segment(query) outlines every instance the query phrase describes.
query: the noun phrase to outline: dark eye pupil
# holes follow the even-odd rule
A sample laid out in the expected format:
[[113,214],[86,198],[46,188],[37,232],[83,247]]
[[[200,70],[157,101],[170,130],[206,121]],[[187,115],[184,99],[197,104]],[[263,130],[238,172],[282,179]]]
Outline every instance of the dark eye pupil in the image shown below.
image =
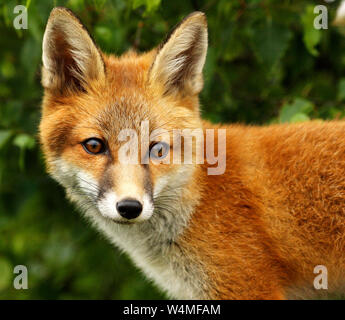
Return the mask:
[[97,150],[99,146],[99,143],[95,141],[92,141],[88,143],[89,147],[94,150]]

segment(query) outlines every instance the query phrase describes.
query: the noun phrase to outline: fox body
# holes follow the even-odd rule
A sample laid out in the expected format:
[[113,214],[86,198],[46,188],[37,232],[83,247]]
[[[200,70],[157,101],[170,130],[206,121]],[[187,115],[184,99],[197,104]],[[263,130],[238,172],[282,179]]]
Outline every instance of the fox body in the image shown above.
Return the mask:
[[[308,298],[318,291],[313,287],[315,265],[324,265],[328,271],[328,292],[342,291],[345,274],[345,122],[313,122],[291,125],[275,125],[264,127],[234,125],[216,126],[200,119],[198,95],[202,88],[202,72],[207,50],[207,25],[205,15],[199,12],[191,14],[180,23],[159,47],[147,53],[139,54],[131,51],[119,57],[104,54],[98,49],[81,23],[70,11],[64,8],[55,8],[50,15],[43,40],[42,83],[45,89],[40,127],[40,137],[49,173],[65,187],[68,198],[79,206],[84,215],[119,248],[128,253],[139,268],[171,297],[186,299],[267,299]],[[208,175],[208,164],[158,163],[131,164],[119,162],[119,152],[124,143],[119,137],[121,130],[130,128],[139,133],[143,121],[149,121],[150,130],[163,128],[169,132],[176,128],[226,130],[226,168],[224,174]],[[172,153],[174,149],[174,142],[168,139],[164,143]],[[150,145],[139,147],[144,153],[151,148],[152,140]]]

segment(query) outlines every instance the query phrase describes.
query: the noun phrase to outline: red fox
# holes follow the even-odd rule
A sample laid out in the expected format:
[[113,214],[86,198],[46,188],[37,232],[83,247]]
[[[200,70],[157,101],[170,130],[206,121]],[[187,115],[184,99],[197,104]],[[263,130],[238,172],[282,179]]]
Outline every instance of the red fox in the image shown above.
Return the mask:
[[[208,43],[206,14],[194,12],[179,23],[160,46],[143,54],[130,51],[119,57],[102,53],[77,17],[67,9],[59,7],[52,10],[46,28],[43,40],[43,53],[42,82],[44,89],[40,137],[48,171],[65,189],[68,197],[112,243],[128,254],[140,269],[173,299],[271,299],[310,298],[321,291],[314,288],[314,268],[320,264],[328,270],[328,293],[341,292],[345,284],[345,121],[337,121],[271,125],[262,127],[238,125],[217,126],[201,120],[198,97],[203,85],[202,70],[205,62]],[[213,150],[226,155],[225,169],[216,174],[209,174],[209,163],[196,160],[196,146],[190,163],[154,161],[171,159],[176,151],[174,139],[151,134],[160,128],[170,135],[176,129],[201,130],[201,135],[206,136],[206,130],[216,130],[215,138],[226,143]],[[130,129],[143,141],[143,121],[149,122],[150,141],[136,145],[134,138],[130,144],[120,135],[123,130]],[[120,153],[127,154],[140,149],[141,159],[137,164],[120,161]],[[222,138],[219,129],[227,133]],[[183,157],[187,149],[181,148]],[[149,161],[144,160],[148,153]]]

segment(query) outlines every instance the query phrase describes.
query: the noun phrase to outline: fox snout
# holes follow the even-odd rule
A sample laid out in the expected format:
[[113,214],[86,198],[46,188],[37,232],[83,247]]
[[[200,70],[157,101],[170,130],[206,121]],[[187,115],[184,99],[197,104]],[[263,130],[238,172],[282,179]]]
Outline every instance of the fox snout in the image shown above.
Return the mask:
[[138,196],[134,197],[120,197],[113,191],[109,191],[102,196],[98,201],[97,207],[101,215],[118,223],[129,223],[142,222],[149,219],[153,213],[153,203],[150,196],[146,194],[143,195],[143,197]]
[[100,186],[103,191],[98,198],[97,205],[98,209],[102,216],[111,219],[116,222],[123,223],[129,223],[145,221],[151,217],[153,212],[153,204],[150,178],[144,166],[138,165],[132,165],[114,164],[105,172]]
[[106,169],[91,173],[91,172],[81,168],[62,159],[54,161],[51,171],[55,179],[61,183],[66,189],[68,197],[80,207],[85,214],[91,213],[94,215],[99,216],[120,224],[131,224],[145,221],[151,218],[154,210],[152,184],[149,172],[145,165],[128,165],[116,163],[109,163]]

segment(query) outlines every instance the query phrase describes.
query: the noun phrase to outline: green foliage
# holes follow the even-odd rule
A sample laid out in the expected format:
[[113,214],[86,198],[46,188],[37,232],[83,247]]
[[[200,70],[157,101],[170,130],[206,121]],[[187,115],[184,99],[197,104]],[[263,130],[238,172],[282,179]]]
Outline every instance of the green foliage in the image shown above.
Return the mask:
[[270,70],[279,62],[282,56],[286,51],[289,41],[291,37],[291,33],[289,29],[285,26],[281,26],[280,24],[273,24],[271,19],[263,24],[259,25],[253,29],[252,41],[254,52],[257,56],[260,63],[261,62],[264,67]]
[[313,104],[309,101],[304,99],[298,98],[297,98],[291,103],[287,103],[281,108],[279,117],[279,121],[282,123],[286,123],[286,122],[290,123],[307,121],[310,120],[309,115],[313,109]]
[[306,47],[308,49],[309,53],[315,56],[319,54],[317,49],[316,48],[316,47],[319,43],[321,39],[321,30],[315,29],[314,26],[314,21],[315,17],[314,10],[314,6],[310,5],[308,5],[306,9],[304,14],[302,16],[302,22],[304,30],[304,35],[303,39]]
[[[145,51],[158,44],[178,21],[194,10],[206,11],[209,25],[209,49],[205,70],[205,85],[201,97],[203,117],[215,122],[238,122],[260,124],[276,122],[295,122],[313,119],[344,118],[345,86],[345,44],[343,31],[331,26],[326,30],[314,30],[313,25],[315,1],[265,0],[218,1],[208,0],[181,1],[155,0],[59,0],[49,1],[37,0],[27,1],[29,30],[14,30],[12,23],[14,18],[13,9],[20,1],[9,0],[0,2],[0,227],[0,298],[36,299],[41,298],[55,299],[60,298],[162,298],[161,294],[138,272],[128,260],[95,232],[76,212],[64,198],[63,190],[47,176],[36,139],[42,93],[40,82],[41,46],[45,23],[53,6],[67,6],[75,12],[86,25],[103,51],[119,55],[130,48]],[[12,285],[14,265],[25,264],[29,269],[29,290],[15,290]],[[326,4],[330,10],[330,17],[334,16],[336,4]]]

